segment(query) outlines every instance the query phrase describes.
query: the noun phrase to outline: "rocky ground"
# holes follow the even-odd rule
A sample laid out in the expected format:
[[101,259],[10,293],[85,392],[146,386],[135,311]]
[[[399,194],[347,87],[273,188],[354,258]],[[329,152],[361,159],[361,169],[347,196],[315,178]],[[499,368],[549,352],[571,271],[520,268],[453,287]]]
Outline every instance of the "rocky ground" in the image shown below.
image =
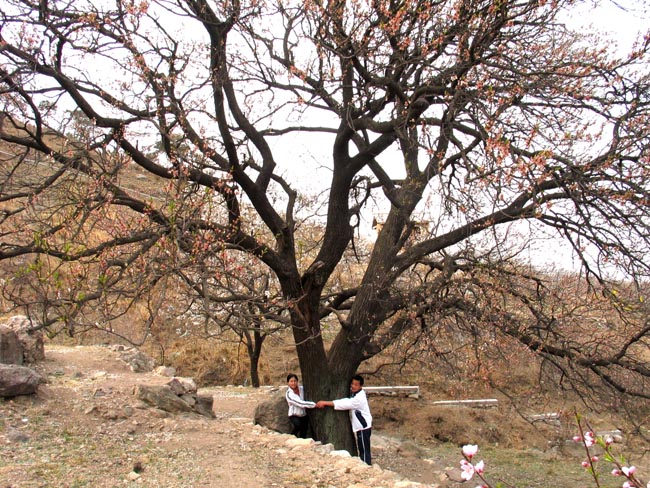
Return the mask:
[[[216,387],[198,391],[213,396],[215,419],[192,413],[171,414],[147,406],[133,395],[137,385],[164,385],[170,378],[155,373],[134,373],[115,348],[96,346],[71,347],[48,346],[45,359],[34,366],[47,379],[36,395],[0,400],[0,488],[65,487],[229,487],[388,488],[406,487],[473,488],[480,483],[475,479],[463,485],[459,477],[460,444],[479,443],[491,479],[522,488],[545,488],[559,486],[595,486],[580,463],[585,454],[570,440],[570,432],[539,431],[501,408],[488,410],[432,408],[427,399],[394,399],[371,396],[371,406],[377,424],[373,426],[373,467],[319,444],[270,431],[251,422],[256,404],[276,393],[272,388]],[[621,480],[610,476],[611,469],[603,463],[600,488],[621,487]],[[650,471],[645,454],[633,460],[644,480]],[[641,453],[622,445],[621,452]]]
[[[137,384],[164,384],[169,378],[151,373],[135,373],[108,347],[69,347],[53,346],[46,349],[46,359],[36,367],[48,379],[36,395],[0,401],[0,488],[35,487],[114,487],[137,486],[174,488],[207,486],[230,487],[377,487],[446,486],[457,473],[432,459],[419,459],[416,447],[377,432],[373,433],[375,465],[370,467],[327,446],[270,431],[251,422],[253,411],[258,401],[271,393],[269,388],[256,389],[236,387],[211,388],[200,392],[214,395],[215,420],[189,413],[173,415],[147,407],[135,399],[132,391]],[[388,465],[399,466],[402,474],[381,467]]]

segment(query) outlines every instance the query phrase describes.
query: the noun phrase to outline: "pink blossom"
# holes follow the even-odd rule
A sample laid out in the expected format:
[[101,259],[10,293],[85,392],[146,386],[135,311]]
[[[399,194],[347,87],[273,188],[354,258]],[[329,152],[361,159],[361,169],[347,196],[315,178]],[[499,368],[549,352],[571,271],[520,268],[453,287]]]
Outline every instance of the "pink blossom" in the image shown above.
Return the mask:
[[589,431],[584,434],[584,443],[586,447],[590,447],[594,445],[596,441],[595,440],[595,436],[593,432]]
[[633,485],[628,481],[627,481],[623,483],[622,488],[633,488]]
[[621,469],[623,473],[626,477],[633,475],[636,470],[636,468],[635,466],[631,466],[629,467],[622,467]]
[[614,468],[611,473],[614,476],[619,476],[623,473],[618,468]]
[[581,465],[583,466],[581,467],[587,468],[591,465],[590,464],[589,462],[585,460],[586,461],[582,461]]
[[577,442],[581,442],[582,441],[582,437],[580,436],[574,436],[573,439],[573,441]]
[[474,474],[475,470],[474,466],[470,463],[465,460],[460,461],[461,467],[461,471],[462,469],[461,478],[466,481],[467,481],[471,480]]
[[481,460],[474,466],[476,473],[481,474],[481,476],[484,472],[484,462],[485,461]]
[[614,441],[613,437],[609,436],[606,436],[604,440],[606,446],[607,446],[611,445]]
[[476,454],[478,450],[478,446],[476,445],[466,445],[462,447],[462,452],[466,457],[470,459]]
[[593,462],[597,462],[599,460],[598,456],[592,456],[591,461]]

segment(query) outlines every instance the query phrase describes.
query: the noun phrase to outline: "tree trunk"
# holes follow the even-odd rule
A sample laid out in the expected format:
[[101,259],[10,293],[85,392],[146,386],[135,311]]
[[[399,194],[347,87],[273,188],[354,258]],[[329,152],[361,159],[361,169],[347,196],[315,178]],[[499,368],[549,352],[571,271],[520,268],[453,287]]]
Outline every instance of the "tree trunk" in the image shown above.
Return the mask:
[[353,456],[357,456],[356,442],[352,430],[348,411],[336,411],[332,408],[326,408],[322,409],[313,409],[309,411],[309,418],[314,438],[320,441],[324,444],[330,443],[334,445],[335,449],[348,451]]
[[[300,313],[292,314],[294,336],[305,392],[305,398],[312,401],[329,400],[348,397],[351,378],[356,371],[358,365],[349,360],[345,367],[337,367],[334,373],[329,364],[320,332],[320,324],[318,318],[317,307],[310,311],[303,302]],[[332,408],[328,407],[323,409],[313,409],[309,411],[310,422],[314,438],[324,443],[332,443],[337,450],[348,450],[353,456],[356,452],[356,443],[351,428],[349,413],[345,411],[336,411]],[[311,334],[307,331],[316,331]]]
[[256,354],[250,355],[249,353],[250,367],[250,373],[251,385],[256,388],[260,387],[259,370],[259,356],[255,355]]
[[[310,422],[315,439],[325,443],[332,443],[337,450],[348,450],[353,456],[357,454],[356,443],[351,427],[350,417],[348,411],[337,411],[329,407],[322,409],[313,409],[309,411],[309,416]],[[349,396],[349,390],[344,394],[334,395],[324,398],[318,398],[325,400],[332,400]],[[349,380],[344,383],[349,384]]]

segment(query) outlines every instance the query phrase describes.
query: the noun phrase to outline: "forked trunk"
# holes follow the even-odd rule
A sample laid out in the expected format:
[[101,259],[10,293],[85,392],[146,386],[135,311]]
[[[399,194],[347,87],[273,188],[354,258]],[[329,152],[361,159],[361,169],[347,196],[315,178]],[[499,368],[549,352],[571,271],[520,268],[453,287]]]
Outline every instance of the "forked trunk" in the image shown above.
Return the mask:
[[252,337],[248,334],[245,335],[245,345],[246,347],[250,365],[250,369],[249,373],[251,381],[251,385],[255,388],[260,387],[259,370],[259,363],[262,350],[262,346],[266,336],[259,332],[260,328],[259,324],[256,323],[257,327]]
[[[349,396],[349,390],[350,380],[356,369],[356,364],[351,371],[347,365],[353,365],[354,360],[341,362],[348,367],[331,368],[328,361],[318,319],[317,309],[312,311],[304,308],[292,315],[294,336],[302,377],[302,381],[305,387],[305,398],[316,402],[320,400],[332,400]],[[356,453],[356,444],[352,433],[349,415],[348,411],[335,411],[330,407],[322,409],[313,409],[309,411],[309,418],[314,438],[324,443],[332,443],[337,450],[346,450],[353,454]],[[311,320],[313,316],[315,323]]]

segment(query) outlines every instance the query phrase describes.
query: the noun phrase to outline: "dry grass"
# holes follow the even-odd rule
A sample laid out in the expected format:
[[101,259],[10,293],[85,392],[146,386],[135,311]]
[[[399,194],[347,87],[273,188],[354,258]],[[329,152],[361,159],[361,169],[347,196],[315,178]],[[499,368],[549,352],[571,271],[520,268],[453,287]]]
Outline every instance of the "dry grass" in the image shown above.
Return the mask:
[[[169,359],[168,364],[174,367],[180,375],[194,377],[199,385],[222,385],[233,384],[246,385],[249,380],[249,362],[244,346],[237,342],[231,341],[227,342],[218,340],[195,337],[187,339],[177,339],[169,345],[167,354]],[[261,375],[261,381],[266,384],[269,380],[268,376]]]

